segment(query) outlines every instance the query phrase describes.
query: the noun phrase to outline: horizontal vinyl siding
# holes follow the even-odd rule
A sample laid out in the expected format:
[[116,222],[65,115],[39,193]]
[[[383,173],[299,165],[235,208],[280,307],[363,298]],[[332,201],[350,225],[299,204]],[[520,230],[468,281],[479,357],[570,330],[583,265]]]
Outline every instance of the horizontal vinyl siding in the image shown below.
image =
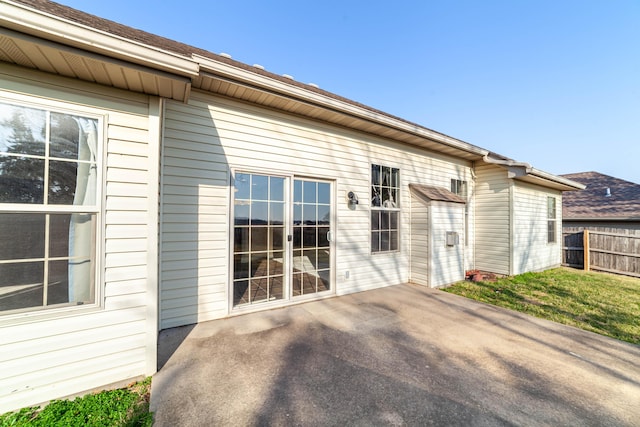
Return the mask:
[[[425,152],[366,135],[225,99],[195,92],[188,104],[167,103],[163,149],[161,251],[161,328],[228,316],[229,260],[229,175],[231,169],[258,172],[291,173],[297,175],[335,180],[337,215],[335,243],[336,253],[336,294],[342,294],[409,281],[409,228],[410,220],[408,184],[413,182],[450,188],[450,178],[471,180],[469,163]],[[369,209],[370,175],[371,163],[400,167],[401,183],[400,251],[393,253],[370,255]],[[358,195],[360,203],[355,210],[349,210],[345,194],[352,190]]]
[[428,276],[429,272],[429,214],[428,203],[422,200],[414,194],[411,195],[410,236],[410,281],[422,285],[429,286],[429,280]]
[[488,165],[476,166],[475,215],[475,268],[501,274],[510,274],[510,185],[510,181],[505,170],[496,166]]
[[[514,186],[514,254],[513,264],[514,270],[512,274],[518,274],[530,271],[537,271],[560,265],[562,261],[561,256],[562,237],[561,214],[562,210],[561,201],[561,192],[515,181]],[[554,197],[556,201],[556,243],[547,243],[547,197]]]
[[228,247],[229,167],[214,125],[207,109],[174,103],[167,103],[164,133],[162,166],[161,245],[161,313],[161,329],[222,317],[227,313]]
[[150,338],[146,304],[152,304],[147,293],[147,264],[157,262],[147,254],[149,223],[147,187],[150,178],[148,170],[149,148],[149,98],[20,69],[14,75],[7,75],[11,67],[0,72],[0,86],[22,94],[36,93],[37,97],[60,107],[104,116],[106,127],[103,176],[104,182],[103,228],[104,252],[97,254],[102,270],[99,280],[103,280],[101,307],[66,315],[64,309],[46,316],[20,319],[20,324],[0,318],[0,413],[124,381],[152,373],[147,364],[147,346]]
[[[464,279],[464,206],[460,204],[441,202],[430,202],[430,220],[431,242],[430,260],[431,264],[430,269],[430,279],[429,283],[431,287],[437,287],[451,284]],[[446,246],[446,232],[454,232],[458,233],[459,239],[459,243],[452,246]]]

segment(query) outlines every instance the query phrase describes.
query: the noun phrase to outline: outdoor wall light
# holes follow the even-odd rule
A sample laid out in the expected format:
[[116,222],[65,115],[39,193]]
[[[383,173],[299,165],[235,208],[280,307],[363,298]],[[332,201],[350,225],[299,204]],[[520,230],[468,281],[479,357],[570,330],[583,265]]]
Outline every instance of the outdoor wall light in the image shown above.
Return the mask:
[[347,195],[348,203],[349,206],[353,206],[354,207],[359,203],[357,195],[352,191],[349,191]]

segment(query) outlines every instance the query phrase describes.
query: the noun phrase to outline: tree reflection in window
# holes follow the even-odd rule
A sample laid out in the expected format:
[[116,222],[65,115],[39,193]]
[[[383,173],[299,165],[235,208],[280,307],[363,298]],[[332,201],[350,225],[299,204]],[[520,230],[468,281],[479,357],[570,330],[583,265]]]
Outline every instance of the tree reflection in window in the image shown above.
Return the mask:
[[62,304],[82,304],[95,302],[94,283],[95,233],[98,210],[96,193],[97,189],[97,154],[98,120],[69,114],[15,105],[0,103],[0,311],[34,309]]
[[381,252],[397,251],[399,246],[398,226],[400,184],[399,169],[382,165],[372,164],[371,169],[371,249],[372,253]]

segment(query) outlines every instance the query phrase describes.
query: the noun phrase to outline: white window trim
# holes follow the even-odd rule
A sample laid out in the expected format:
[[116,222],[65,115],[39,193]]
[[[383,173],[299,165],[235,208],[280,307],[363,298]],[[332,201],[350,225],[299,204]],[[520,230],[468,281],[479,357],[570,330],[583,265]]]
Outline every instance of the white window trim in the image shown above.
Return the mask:
[[464,196],[457,191],[451,191],[455,194],[460,196],[464,198],[466,202],[464,210],[464,246],[467,247],[469,246],[469,187],[469,181],[465,179],[457,178],[451,178],[451,187],[453,187],[454,181],[458,191],[460,187],[460,183],[464,183],[465,192]]
[[[336,268],[336,261],[337,205],[336,201],[337,185],[336,178],[321,174],[317,175],[299,174],[270,168],[258,169],[246,167],[231,167],[228,177],[229,199],[229,209],[227,209],[228,240],[227,261],[227,280],[225,288],[227,303],[227,316],[233,316],[261,311],[271,308],[280,307],[307,302],[311,300],[319,300],[335,296],[337,291]],[[330,226],[332,250],[331,255],[331,279],[332,287],[330,291],[326,291],[320,294],[309,294],[308,297],[300,296],[293,298],[291,294],[291,277],[287,278],[286,293],[281,300],[277,300],[245,305],[234,306],[233,302],[234,262],[234,232],[235,202],[234,187],[236,174],[246,174],[267,175],[285,178],[289,183],[285,192],[285,203],[288,207],[285,212],[286,234],[293,236],[293,219],[294,215],[293,192],[293,181],[297,179],[306,180],[322,180],[332,184],[332,192],[330,202]],[[293,249],[288,247],[285,251],[288,265],[293,262]],[[286,244],[291,245],[287,238]]]
[[[557,217],[558,207],[557,198],[553,196],[547,196],[546,201],[546,225],[547,245],[554,245],[558,244],[558,224]],[[549,225],[552,221],[554,225],[553,229],[554,231],[554,237],[553,241],[549,241]],[[550,200],[553,200],[553,204],[554,208],[553,213],[553,218],[549,217],[550,212],[549,208]]]
[[[289,189],[293,180],[293,174],[267,168],[260,170],[249,168],[231,168],[229,175],[229,209],[227,209],[228,233],[229,246],[227,255],[228,257],[228,272],[227,274],[228,282],[226,286],[227,300],[227,314],[229,315],[246,313],[263,310],[270,307],[276,307],[284,305],[290,301],[288,291],[290,288],[290,283],[286,283],[287,295],[283,295],[281,300],[268,301],[256,304],[238,305],[234,305],[234,280],[235,228],[235,192],[234,194],[236,174],[252,174],[274,176],[284,178],[288,184],[287,190],[284,194],[285,198],[285,206],[289,204],[292,196]],[[285,233],[292,236],[292,226],[289,224],[293,214],[291,205],[285,212]],[[291,261],[287,249],[283,249],[287,258],[287,266]]]
[[[50,100],[39,98],[26,94],[6,92],[0,91],[0,102],[18,106],[43,110],[49,113],[57,113],[73,115],[97,120],[98,146],[96,164],[98,168],[96,176],[96,205],[88,207],[84,206],[5,203],[0,203],[0,212],[15,213],[43,213],[47,212],[56,213],[94,213],[96,217],[95,234],[93,284],[94,302],[89,304],[69,305],[50,308],[42,306],[4,312],[0,311],[0,326],[42,321],[58,318],[75,316],[104,309],[104,288],[103,261],[105,252],[104,231],[104,223],[106,200],[106,169],[107,147],[106,132],[108,120],[105,111],[89,107],[83,107],[61,100]],[[55,260],[55,257],[48,257],[47,260]],[[18,260],[23,263],[28,260]],[[47,241],[49,236],[44,236]]]
[[[369,253],[373,256],[395,255],[401,252],[401,216],[402,206],[401,202],[402,186],[402,175],[400,166],[384,161],[369,161],[368,195],[370,211],[369,210],[368,239]],[[398,170],[399,177],[397,191],[398,191],[396,203],[396,207],[372,206],[371,201],[372,173],[372,165],[387,167]],[[373,231],[371,221],[371,211],[391,211],[398,212],[397,219],[397,230],[398,236],[397,245],[397,249],[382,251],[373,251],[371,244],[371,238]]]

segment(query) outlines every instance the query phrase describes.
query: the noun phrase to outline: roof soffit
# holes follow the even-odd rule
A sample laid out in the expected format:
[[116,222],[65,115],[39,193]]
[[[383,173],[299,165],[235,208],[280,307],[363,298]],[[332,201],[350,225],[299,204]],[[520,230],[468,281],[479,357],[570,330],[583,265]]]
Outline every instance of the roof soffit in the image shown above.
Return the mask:
[[[0,0],[3,5],[3,13],[0,17],[0,26],[90,52],[174,75],[188,78],[196,88],[346,127],[447,155],[472,161],[482,159],[495,164],[527,167],[525,175],[513,178],[537,182],[547,187],[563,190],[579,189],[581,184],[530,168],[528,164],[518,163],[500,156],[488,160],[489,151],[473,145],[322,90],[312,90],[306,85],[266,72],[259,72],[244,64],[180,43],[83,13],[56,3],[46,3],[47,8],[39,9],[42,5],[35,0],[14,1],[10,0]],[[185,101],[191,86],[187,83],[179,96],[167,95],[167,84],[164,93],[148,89],[144,83],[137,88],[125,88]]]
[[560,176],[554,175],[532,167],[530,164],[513,160],[493,153],[489,153],[483,157],[483,161],[488,164],[492,164],[506,169],[508,178],[522,181],[561,191],[566,191],[581,190],[585,188],[583,184]]
[[291,112],[319,120],[340,125],[422,148],[472,161],[481,159],[489,151],[414,124],[315,92],[245,70],[209,58],[193,55],[200,65],[200,78],[195,79],[192,87],[238,99],[253,102],[259,98],[262,105]]
[[190,58],[137,42],[66,19],[43,12],[19,3],[8,0],[0,0],[3,5],[3,12],[0,16],[0,26],[24,33],[40,37],[85,50],[160,70],[180,76],[195,77],[198,72],[198,65]]
[[4,28],[0,28],[0,60],[17,65],[63,76],[114,87],[182,101],[186,100],[190,91],[191,79],[173,74],[101,55]]

